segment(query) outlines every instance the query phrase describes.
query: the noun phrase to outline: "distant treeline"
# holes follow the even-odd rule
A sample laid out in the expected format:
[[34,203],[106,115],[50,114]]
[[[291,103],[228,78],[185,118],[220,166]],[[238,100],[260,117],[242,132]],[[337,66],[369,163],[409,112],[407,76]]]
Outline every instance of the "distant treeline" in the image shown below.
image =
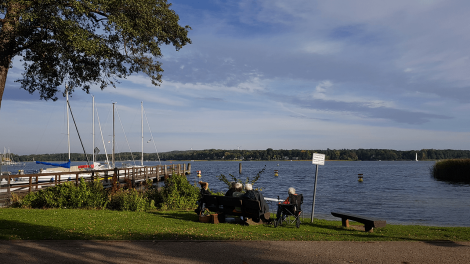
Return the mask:
[[[364,161],[391,160],[415,160],[416,152],[419,160],[465,159],[470,157],[470,150],[444,150],[428,149],[405,151],[401,151],[385,149],[347,149],[335,150],[331,149],[321,150],[301,150],[297,149],[289,150],[274,150],[270,148],[264,150],[225,150],[215,149],[199,150],[175,151],[160,153],[144,153],[144,160],[149,161],[158,160],[158,156],[161,160],[239,160],[252,161],[261,160],[311,160],[313,153],[320,153],[325,154],[327,160],[348,160],[353,161],[360,160]],[[66,161],[68,154],[59,154],[25,155],[20,156],[13,154],[11,155],[14,161]],[[115,161],[141,160],[141,153],[126,153],[115,154]],[[71,161],[87,161],[84,154],[72,153],[71,156]],[[102,161],[107,159],[104,154],[99,154],[96,159]],[[92,156],[88,153],[88,159],[91,160]]]

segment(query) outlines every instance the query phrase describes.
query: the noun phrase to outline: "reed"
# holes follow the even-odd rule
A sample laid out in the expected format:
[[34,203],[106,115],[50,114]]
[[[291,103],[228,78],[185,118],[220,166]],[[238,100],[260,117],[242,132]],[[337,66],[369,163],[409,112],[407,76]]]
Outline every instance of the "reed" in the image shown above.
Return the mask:
[[432,177],[438,180],[447,181],[467,183],[470,183],[470,159],[452,159],[448,160],[444,160],[436,162],[432,169]]

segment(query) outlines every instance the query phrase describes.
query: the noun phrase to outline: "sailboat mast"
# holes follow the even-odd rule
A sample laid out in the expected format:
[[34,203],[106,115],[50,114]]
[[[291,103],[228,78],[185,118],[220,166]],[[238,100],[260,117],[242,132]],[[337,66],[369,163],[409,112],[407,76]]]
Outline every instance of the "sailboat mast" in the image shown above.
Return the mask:
[[143,154],[144,142],[143,125],[143,103],[141,100],[141,124],[142,140],[142,145],[141,162],[141,166],[143,166]]
[[[71,153],[70,144],[70,139],[69,122],[69,101],[68,92],[68,88],[66,85],[66,104],[67,122],[67,128],[68,146],[68,159],[70,162],[71,156],[70,151]],[[69,171],[71,171],[71,168],[69,168]]]
[[94,96],[92,96],[92,139],[92,144],[93,160],[93,165],[94,167],[95,159],[95,137],[94,116],[94,105],[95,107],[94,100]]
[[113,141],[112,139],[113,143],[112,158],[112,165],[114,169],[115,167],[115,160],[114,156],[115,152],[115,124],[114,119],[115,119],[114,115],[115,111],[114,108],[115,110],[115,104],[113,101]]

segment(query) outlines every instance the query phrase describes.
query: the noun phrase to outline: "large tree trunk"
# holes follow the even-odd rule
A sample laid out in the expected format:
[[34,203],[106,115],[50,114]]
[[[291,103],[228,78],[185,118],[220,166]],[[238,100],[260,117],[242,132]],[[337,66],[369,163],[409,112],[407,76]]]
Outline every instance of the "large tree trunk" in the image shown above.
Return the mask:
[[8,3],[6,6],[6,13],[4,18],[2,22],[2,26],[0,32],[0,110],[6,83],[7,76],[12,60],[14,56],[13,51],[15,47],[12,46],[17,43],[11,40],[15,40],[14,39],[15,32],[13,23],[17,22],[17,18],[11,19],[11,14],[15,14],[17,9],[19,5],[16,3]]
[[0,110],[1,108],[1,104],[5,87],[6,83],[6,80],[9,68],[10,62],[11,60],[7,58],[4,58],[0,59]]

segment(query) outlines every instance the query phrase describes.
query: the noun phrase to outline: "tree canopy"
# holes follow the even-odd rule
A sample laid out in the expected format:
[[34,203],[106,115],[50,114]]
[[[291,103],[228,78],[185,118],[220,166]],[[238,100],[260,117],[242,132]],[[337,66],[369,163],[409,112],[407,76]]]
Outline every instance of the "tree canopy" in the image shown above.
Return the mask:
[[32,93],[38,91],[41,99],[57,100],[57,94],[60,90],[59,86],[66,85],[71,93],[77,87],[88,93],[91,85],[98,85],[102,89],[109,85],[115,86],[119,79],[141,71],[150,77],[154,85],[160,85],[163,70],[158,60],[162,55],[160,48],[163,44],[172,45],[178,50],[192,41],[187,37],[189,26],[182,27],[178,24],[179,16],[170,8],[171,4],[163,0],[0,0],[0,108],[8,72],[14,56],[21,56],[24,68],[22,78],[18,80],[22,88]]

